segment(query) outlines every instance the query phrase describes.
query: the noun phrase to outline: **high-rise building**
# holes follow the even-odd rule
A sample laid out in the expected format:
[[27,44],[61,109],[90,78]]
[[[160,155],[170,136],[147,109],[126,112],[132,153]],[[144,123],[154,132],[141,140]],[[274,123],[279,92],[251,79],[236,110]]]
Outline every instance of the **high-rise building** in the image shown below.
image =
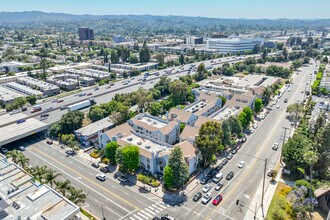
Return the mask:
[[186,38],[185,41],[186,44],[189,45],[203,44],[203,37],[190,36]]
[[79,40],[94,40],[94,36],[93,29],[85,28],[78,28]]

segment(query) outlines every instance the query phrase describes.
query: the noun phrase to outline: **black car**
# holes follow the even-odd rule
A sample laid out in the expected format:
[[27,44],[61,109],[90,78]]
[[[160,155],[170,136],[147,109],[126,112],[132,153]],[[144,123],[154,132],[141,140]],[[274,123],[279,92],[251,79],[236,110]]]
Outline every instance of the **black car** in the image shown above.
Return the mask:
[[227,174],[226,178],[227,180],[231,180],[234,176],[234,172],[232,171],[231,171]]
[[199,182],[204,185],[205,184],[209,182],[210,181],[210,177],[209,179],[206,175],[203,179],[202,177],[202,180]]
[[211,178],[217,174],[217,170],[213,168],[209,171],[209,172],[207,176],[210,178]]
[[236,154],[237,152],[237,150],[235,149],[231,151],[232,154]]
[[228,162],[229,161],[225,158],[224,158],[221,163],[223,166],[227,164]]
[[101,166],[100,171],[104,173],[108,173],[109,172],[107,168],[106,167],[102,167]]
[[100,165],[98,163],[94,163],[94,161],[91,165],[92,167],[99,168]]
[[222,163],[221,165],[220,163],[216,168],[217,171],[220,171],[223,167]]
[[161,216],[161,220],[174,220],[176,219],[168,214],[162,214]]
[[23,111],[27,111],[27,107],[22,107],[21,110]]
[[60,106],[60,110],[64,110],[68,108],[68,106]]
[[202,193],[200,192],[198,192],[194,195],[193,200],[193,201],[197,202],[202,196]]

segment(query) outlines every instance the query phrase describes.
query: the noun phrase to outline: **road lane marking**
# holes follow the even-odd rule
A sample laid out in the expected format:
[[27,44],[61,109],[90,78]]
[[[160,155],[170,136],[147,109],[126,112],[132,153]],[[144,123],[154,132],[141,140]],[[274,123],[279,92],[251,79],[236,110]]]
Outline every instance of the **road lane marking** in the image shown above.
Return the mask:
[[119,214],[114,211],[108,207],[106,206],[102,206],[104,207],[118,216],[120,217],[123,216]]
[[140,220],[144,220],[143,219],[134,214],[133,216],[138,219]]
[[94,199],[95,202],[100,203],[98,200]]
[[137,214],[146,219],[147,219],[149,218],[145,216],[140,212],[137,213]]
[[145,210],[154,215],[156,215],[156,213],[152,211],[147,208],[145,208]]
[[[105,191],[119,199],[125,203],[135,208],[136,209],[140,210],[139,208],[123,199],[117,195],[110,191],[104,187],[83,176],[83,180],[84,179],[89,182]],[[97,191],[91,187],[87,185],[81,181],[80,180],[76,180],[86,187],[112,202],[114,204],[121,208],[127,212],[131,212],[117,203],[108,198],[101,193]],[[40,151],[39,152],[52,160],[57,162],[68,169],[77,174],[80,175],[80,174],[71,168],[54,159],[50,157],[46,154],[36,148],[35,149],[36,151]],[[75,179],[72,175],[66,172],[65,171],[46,160],[42,158],[38,155],[32,152],[30,153],[34,154],[37,157],[53,166],[53,167],[57,167],[62,173],[64,173],[74,179]]]
[[166,209],[166,207],[159,203],[157,203],[158,205],[165,209]]
[[[136,211],[138,210],[136,209],[128,213],[124,216],[123,216],[118,220],[123,220],[121,219],[125,218],[130,215]],[[130,218],[132,219],[131,216]]]
[[150,217],[151,219],[152,217],[153,216],[143,210],[139,211],[146,215]]

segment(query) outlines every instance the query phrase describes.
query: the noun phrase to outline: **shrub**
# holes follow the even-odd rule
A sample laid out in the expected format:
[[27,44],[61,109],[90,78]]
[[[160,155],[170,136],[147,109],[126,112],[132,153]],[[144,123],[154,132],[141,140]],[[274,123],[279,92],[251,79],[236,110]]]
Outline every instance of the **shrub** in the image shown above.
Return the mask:
[[102,164],[103,163],[108,165],[110,162],[111,161],[107,158],[103,158],[102,160]]
[[158,187],[160,184],[160,182],[153,177],[150,177],[142,174],[138,174],[137,177],[137,179],[143,183],[154,187]]
[[154,180],[154,178],[151,182],[151,186],[156,187],[157,187],[161,184],[160,183],[158,180]]
[[94,158],[99,158],[99,155],[96,150],[96,153],[95,150],[89,155]]

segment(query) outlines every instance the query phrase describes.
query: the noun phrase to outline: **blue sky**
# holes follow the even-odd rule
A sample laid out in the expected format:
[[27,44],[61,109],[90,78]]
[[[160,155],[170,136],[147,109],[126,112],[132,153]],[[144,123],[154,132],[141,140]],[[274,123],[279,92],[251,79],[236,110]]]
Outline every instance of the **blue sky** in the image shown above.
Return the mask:
[[223,18],[304,18],[308,19],[315,18],[330,18],[330,0],[0,0],[0,11],[29,11],[33,10],[49,12],[59,12],[77,14],[116,15],[123,15],[132,14],[139,15],[143,14],[160,15],[176,15],[197,16]]

